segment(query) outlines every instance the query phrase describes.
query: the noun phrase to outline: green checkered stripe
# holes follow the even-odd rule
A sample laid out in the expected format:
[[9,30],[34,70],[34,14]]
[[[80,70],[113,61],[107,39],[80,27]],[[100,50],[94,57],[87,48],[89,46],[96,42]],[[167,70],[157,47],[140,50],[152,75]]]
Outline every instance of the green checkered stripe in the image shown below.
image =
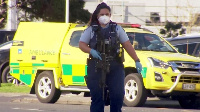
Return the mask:
[[82,65],[74,64],[73,65],[69,64],[63,64],[62,67],[62,69],[64,77],[67,77],[68,82],[71,82],[73,84],[81,84],[81,85],[85,83],[84,76],[87,75],[87,67],[86,65]]

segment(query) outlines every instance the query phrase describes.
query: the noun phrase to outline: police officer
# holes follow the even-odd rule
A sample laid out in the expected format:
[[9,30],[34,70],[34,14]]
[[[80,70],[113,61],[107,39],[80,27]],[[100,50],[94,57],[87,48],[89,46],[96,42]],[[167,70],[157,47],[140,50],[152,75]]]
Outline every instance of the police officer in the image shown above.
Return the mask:
[[[101,78],[101,72],[97,71],[95,67],[96,62],[95,59],[98,60],[102,60],[100,53],[96,48],[97,44],[97,33],[93,30],[96,29],[92,26],[100,26],[102,35],[106,38],[112,41],[114,40],[110,38],[110,33],[112,29],[110,26],[114,24],[116,24],[110,20],[111,14],[111,10],[109,6],[106,3],[102,2],[96,8],[96,9],[92,15],[89,25],[89,27],[85,30],[80,39],[79,43],[79,47],[83,52],[91,54],[90,55],[90,59],[87,64],[88,68],[87,69],[88,78],[87,79],[87,85],[90,90],[91,97],[92,103],[91,101],[90,111],[93,112],[104,112],[104,107],[105,103],[103,99],[102,89],[99,85],[99,82]],[[106,84],[108,88],[110,96],[110,112],[121,112],[122,104],[123,106],[124,90],[124,80],[125,76],[123,63],[118,61],[114,60],[110,62],[110,72],[106,74]],[[116,33],[116,38],[119,38],[119,42],[123,45],[122,46],[132,58],[136,63],[136,67],[139,73],[141,72],[142,68],[142,66],[137,56],[135,51],[130,42],[127,35],[120,25],[116,25],[115,31]]]

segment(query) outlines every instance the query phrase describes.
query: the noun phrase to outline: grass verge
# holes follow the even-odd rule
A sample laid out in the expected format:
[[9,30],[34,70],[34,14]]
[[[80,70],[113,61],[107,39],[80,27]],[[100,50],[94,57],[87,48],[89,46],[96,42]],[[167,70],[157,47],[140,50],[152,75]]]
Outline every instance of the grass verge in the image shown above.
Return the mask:
[[10,83],[1,83],[0,89],[0,93],[29,93],[31,88],[26,85],[17,85]]

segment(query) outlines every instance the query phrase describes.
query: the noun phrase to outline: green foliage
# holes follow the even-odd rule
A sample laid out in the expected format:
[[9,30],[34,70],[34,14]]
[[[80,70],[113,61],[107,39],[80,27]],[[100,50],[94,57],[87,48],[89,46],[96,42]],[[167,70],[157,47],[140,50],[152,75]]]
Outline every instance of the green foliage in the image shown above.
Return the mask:
[[164,28],[166,29],[160,29],[160,34],[163,34],[164,37],[175,37],[182,34],[185,34],[186,29],[182,28],[182,23],[180,22],[176,24],[171,22],[167,21],[165,27]]
[[7,0],[0,0],[0,29],[5,27],[7,20],[7,3],[6,5]]
[[[26,12],[26,16],[19,18],[21,22],[22,21],[32,21],[35,19],[39,20],[40,19],[44,20],[42,21],[55,22],[65,22],[65,10],[66,0],[19,0],[20,6],[19,4],[19,8]],[[90,13],[86,10],[83,9],[85,2],[82,0],[70,0],[69,3],[69,22],[78,23],[86,23],[88,20],[89,22]]]
[[[65,14],[66,7],[65,9],[66,1],[67,0],[18,0],[17,7],[18,10],[23,13],[18,14],[18,20],[21,21],[31,21],[40,20],[50,22],[65,22]],[[88,10],[83,9],[85,2],[82,0],[69,0],[69,22],[74,23],[88,23],[91,14],[90,14]],[[0,28],[1,28],[5,27],[7,16],[7,0],[0,0]],[[2,18],[2,22],[1,20]]]
[[22,21],[32,21],[42,19],[43,21],[54,22],[64,22],[65,20],[65,0],[17,0],[19,1],[18,6],[18,8],[25,12],[25,15],[23,16],[18,16],[20,17],[19,20]]
[[70,9],[69,18],[70,16],[69,20],[70,22],[75,23],[88,23],[90,18],[90,14],[91,15],[88,10],[84,10],[83,8],[85,3],[83,0],[69,0],[70,4]]
[[0,92],[3,93],[29,93],[31,88],[26,85],[15,85],[11,83],[1,83]]

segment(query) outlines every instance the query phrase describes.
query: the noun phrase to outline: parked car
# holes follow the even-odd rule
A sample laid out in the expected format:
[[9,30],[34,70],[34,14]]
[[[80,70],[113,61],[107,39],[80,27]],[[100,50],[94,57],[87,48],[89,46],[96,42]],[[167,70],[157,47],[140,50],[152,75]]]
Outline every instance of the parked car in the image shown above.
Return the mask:
[[200,34],[196,34],[194,35],[188,35],[180,36],[172,38],[167,38],[166,40],[170,42],[174,47],[176,47],[179,52],[182,53],[190,55],[197,57],[200,57]]
[[10,48],[12,45],[12,41],[16,31],[14,30],[0,30],[0,79],[1,79],[0,81],[4,83],[13,81],[13,77],[9,74],[10,67],[9,69],[9,56]]
[[0,70],[1,82],[5,83],[9,82],[9,83],[13,82],[13,80],[14,78],[10,75],[9,70],[10,72],[9,62],[10,52],[10,48],[12,45],[12,41],[9,41],[0,45]]

